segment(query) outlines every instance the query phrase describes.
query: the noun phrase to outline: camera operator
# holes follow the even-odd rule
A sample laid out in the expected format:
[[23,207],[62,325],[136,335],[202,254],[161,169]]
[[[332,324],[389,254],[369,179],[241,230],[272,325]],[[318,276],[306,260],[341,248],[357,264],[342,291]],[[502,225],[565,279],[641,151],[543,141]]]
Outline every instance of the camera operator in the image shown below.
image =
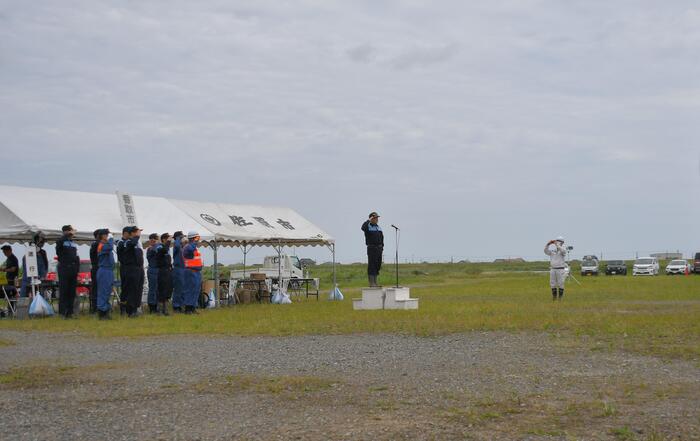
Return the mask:
[[[557,300],[557,294],[560,301],[564,294],[564,284],[566,277],[566,249],[564,246],[564,238],[560,236],[555,239],[548,241],[544,249],[544,253],[550,257],[550,285],[554,302]],[[554,249],[550,248],[554,244]]]

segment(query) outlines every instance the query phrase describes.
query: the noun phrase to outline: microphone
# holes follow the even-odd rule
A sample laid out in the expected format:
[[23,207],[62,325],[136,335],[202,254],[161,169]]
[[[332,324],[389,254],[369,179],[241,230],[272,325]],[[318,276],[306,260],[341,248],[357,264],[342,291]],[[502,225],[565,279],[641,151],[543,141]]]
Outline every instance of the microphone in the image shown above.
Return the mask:
[[397,230],[398,230],[400,229],[396,226],[392,224],[391,223],[391,227],[392,227]]

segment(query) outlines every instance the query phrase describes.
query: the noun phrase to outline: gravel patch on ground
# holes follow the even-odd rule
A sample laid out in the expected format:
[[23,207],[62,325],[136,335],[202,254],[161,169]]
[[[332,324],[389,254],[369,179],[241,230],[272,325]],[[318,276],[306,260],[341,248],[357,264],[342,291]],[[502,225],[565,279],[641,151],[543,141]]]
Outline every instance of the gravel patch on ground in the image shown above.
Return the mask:
[[3,440],[65,440],[88,439],[132,440],[325,439],[371,440],[384,439],[700,439],[700,368],[697,362],[671,361],[619,352],[592,350],[591,344],[563,344],[552,335],[528,333],[479,332],[433,338],[385,335],[265,337],[225,337],[179,336],[136,339],[96,339],[76,335],[4,332],[0,336],[17,344],[0,347],[0,422]]

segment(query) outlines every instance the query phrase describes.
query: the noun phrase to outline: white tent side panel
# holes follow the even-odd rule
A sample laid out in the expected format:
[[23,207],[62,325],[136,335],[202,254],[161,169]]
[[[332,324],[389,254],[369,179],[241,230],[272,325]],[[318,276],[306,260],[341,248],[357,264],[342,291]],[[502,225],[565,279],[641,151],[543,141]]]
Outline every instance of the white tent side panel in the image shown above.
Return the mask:
[[[120,218],[115,195],[111,200],[107,194],[52,190],[5,186],[0,186],[0,202],[19,219],[32,231],[42,231],[49,237],[57,238],[61,233],[61,227],[68,224],[73,225],[78,231],[78,239],[92,239],[92,232],[99,228],[119,228]],[[29,236],[6,236],[8,227],[4,222],[0,227],[0,233],[2,237],[22,239],[27,240]]]
[[0,203],[0,237],[9,238],[21,238],[31,234],[32,226],[28,225],[6,206],[2,203]]

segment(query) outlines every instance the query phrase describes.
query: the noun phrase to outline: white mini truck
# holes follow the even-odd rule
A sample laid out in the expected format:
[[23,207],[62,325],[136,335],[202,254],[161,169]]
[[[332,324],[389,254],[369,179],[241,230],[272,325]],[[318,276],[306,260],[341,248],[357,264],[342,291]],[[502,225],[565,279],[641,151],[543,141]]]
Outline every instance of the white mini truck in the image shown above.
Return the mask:
[[[283,254],[280,256],[274,255],[265,257],[262,266],[253,266],[245,269],[245,276],[249,277],[251,273],[264,273],[267,278],[276,280],[280,274],[282,279],[305,278],[306,275],[298,257]],[[231,279],[244,279],[244,270],[231,270]]]

